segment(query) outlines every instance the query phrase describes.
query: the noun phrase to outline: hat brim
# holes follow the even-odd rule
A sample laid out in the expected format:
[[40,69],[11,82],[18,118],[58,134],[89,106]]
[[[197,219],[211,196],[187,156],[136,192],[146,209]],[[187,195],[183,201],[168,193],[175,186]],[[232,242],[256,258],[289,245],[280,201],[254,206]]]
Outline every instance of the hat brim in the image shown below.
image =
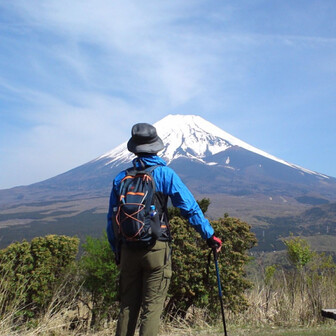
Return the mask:
[[162,142],[161,138],[157,137],[155,141],[151,143],[139,144],[134,141],[132,137],[127,143],[127,147],[129,151],[135,154],[145,153],[150,154],[155,154],[162,150],[164,147],[163,140]]

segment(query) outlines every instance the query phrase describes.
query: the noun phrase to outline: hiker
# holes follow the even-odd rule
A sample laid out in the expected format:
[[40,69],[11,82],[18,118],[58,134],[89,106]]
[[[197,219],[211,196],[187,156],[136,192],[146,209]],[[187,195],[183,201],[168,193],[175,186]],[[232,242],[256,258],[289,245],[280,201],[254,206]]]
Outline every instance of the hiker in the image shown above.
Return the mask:
[[[199,206],[193,196],[175,172],[167,166],[165,161],[156,154],[164,148],[162,140],[157,134],[155,127],[146,123],[137,123],[132,128],[131,137],[127,145],[128,150],[137,156],[133,161],[133,168],[120,172],[114,180],[110,198],[107,229],[108,239],[116,258],[116,263],[120,265],[120,310],[116,334],[118,336],[129,336],[134,335],[140,310],[140,336],[155,336],[158,332],[160,320],[171,277],[171,250],[170,243],[172,239],[170,234],[167,210],[168,196],[171,200],[174,207],[178,207],[182,214],[207,242],[208,246],[220,252],[222,241],[214,235],[214,231],[208,220],[204,216]],[[127,197],[139,197],[152,191],[149,182],[152,178],[154,185],[154,195],[151,200],[152,204],[149,209],[147,205],[139,206],[136,210],[127,212],[127,206],[131,207],[136,201],[127,201]],[[137,190],[139,184],[148,182],[146,193]],[[131,187],[131,191],[124,186],[140,176],[142,177]],[[132,218],[143,209],[143,218]],[[131,233],[133,229],[135,233]]]

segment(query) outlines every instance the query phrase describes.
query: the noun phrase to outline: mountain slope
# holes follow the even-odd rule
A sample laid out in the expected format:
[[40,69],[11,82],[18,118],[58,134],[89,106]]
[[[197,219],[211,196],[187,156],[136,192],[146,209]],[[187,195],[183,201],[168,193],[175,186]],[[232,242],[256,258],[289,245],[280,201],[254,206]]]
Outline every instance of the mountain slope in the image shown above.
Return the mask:
[[[306,195],[333,201],[336,197],[336,179],[298,166],[285,161],[258,149],[238,139],[198,116],[188,115],[170,115],[155,123],[157,130],[165,145],[163,151],[159,153],[180,175],[193,192],[200,194],[250,195],[250,197],[257,195],[268,197],[280,196],[295,199]],[[25,187],[20,187],[0,191],[0,207],[6,204],[28,201],[88,198],[93,197],[106,197],[109,193],[112,181],[117,172],[129,166],[134,155],[127,150],[126,141],[113,150],[81,166],[50,179]]]

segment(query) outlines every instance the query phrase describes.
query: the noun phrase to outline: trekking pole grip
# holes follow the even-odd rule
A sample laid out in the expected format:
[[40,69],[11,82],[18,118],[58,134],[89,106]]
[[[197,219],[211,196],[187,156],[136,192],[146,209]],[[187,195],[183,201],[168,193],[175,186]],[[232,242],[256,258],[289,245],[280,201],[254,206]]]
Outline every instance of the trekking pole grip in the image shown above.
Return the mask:
[[214,256],[214,260],[217,261],[218,261],[218,257],[217,246],[214,246],[212,249]]

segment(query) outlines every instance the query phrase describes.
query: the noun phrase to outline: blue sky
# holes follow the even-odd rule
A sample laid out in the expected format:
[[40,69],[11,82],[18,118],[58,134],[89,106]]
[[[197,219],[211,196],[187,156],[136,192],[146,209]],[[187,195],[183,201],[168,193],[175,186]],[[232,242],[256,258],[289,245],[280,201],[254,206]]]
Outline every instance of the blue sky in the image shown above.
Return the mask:
[[67,171],[103,154],[129,138],[131,126],[137,122],[154,123],[168,114],[194,114],[199,115],[235,136],[273,155],[306,168],[336,177],[336,0],[301,0],[205,1],[199,0],[171,1],[51,0],[46,1],[0,0],[0,189],[34,183]]

